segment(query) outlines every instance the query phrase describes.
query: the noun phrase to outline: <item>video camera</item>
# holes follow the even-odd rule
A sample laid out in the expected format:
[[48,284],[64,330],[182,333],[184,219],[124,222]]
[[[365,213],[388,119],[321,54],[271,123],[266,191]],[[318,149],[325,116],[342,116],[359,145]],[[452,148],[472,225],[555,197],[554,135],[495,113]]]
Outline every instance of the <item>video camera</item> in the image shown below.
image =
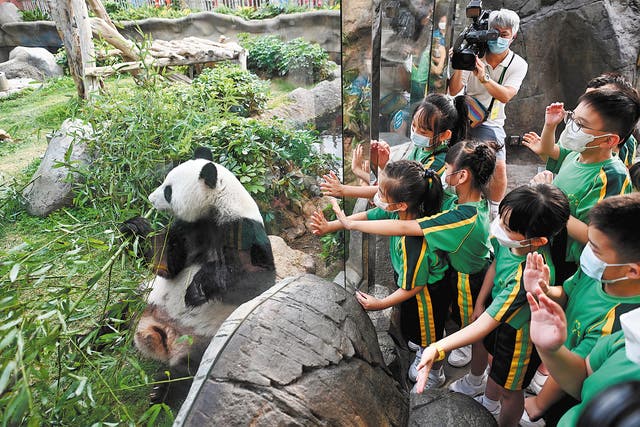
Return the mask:
[[499,31],[495,29],[488,29],[488,23],[490,10],[482,10],[482,4],[481,0],[470,0],[466,8],[466,17],[473,19],[473,22],[463,30],[454,43],[452,59],[452,65],[453,69],[473,71],[476,67],[476,56],[483,57],[488,49],[487,41],[499,39]]

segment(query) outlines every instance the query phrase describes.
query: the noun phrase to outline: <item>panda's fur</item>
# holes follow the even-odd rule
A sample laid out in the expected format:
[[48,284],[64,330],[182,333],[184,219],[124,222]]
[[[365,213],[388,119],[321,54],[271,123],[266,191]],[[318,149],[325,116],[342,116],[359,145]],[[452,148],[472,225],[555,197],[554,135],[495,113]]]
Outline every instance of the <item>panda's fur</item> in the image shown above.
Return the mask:
[[[148,304],[139,321],[134,338],[135,345],[144,356],[169,364],[175,377],[193,375],[209,342],[222,322],[235,306],[257,295],[275,283],[275,269],[270,245],[257,204],[235,176],[222,166],[211,161],[211,151],[198,149],[195,159],[182,163],[169,172],[163,183],[148,197],[156,209],[169,211],[174,219],[168,228],[154,235],[145,219],[137,217],[124,223],[123,230],[136,234],[143,238],[150,237],[151,244],[145,256],[152,265],[155,276],[147,285],[150,290],[147,300]],[[156,392],[155,401],[165,400],[167,391]]]

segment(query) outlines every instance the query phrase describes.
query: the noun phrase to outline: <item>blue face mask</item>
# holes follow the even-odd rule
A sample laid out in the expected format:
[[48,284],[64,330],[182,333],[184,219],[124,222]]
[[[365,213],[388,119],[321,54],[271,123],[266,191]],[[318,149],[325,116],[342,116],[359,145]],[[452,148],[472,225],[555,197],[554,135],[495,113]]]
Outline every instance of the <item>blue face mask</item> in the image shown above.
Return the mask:
[[411,132],[410,138],[414,145],[418,147],[424,148],[428,148],[431,147],[431,138],[417,133],[412,129]]
[[487,41],[487,44],[491,53],[496,54],[500,54],[504,52],[509,46],[512,39],[500,37],[496,40],[491,40]]

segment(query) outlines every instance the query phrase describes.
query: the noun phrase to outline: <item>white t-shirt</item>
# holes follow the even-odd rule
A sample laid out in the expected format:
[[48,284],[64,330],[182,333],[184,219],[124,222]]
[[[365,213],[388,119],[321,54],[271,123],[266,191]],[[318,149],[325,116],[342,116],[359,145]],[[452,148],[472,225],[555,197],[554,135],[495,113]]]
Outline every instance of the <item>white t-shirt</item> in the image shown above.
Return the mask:
[[[508,66],[507,70],[501,84],[503,86],[509,86],[514,88],[518,91],[527,72],[528,68],[528,64],[523,58],[511,51],[495,69],[485,62],[484,58],[481,59],[484,63],[493,81],[498,82],[504,68]],[[482,83],[472,73],[474,72],[466,70],[462,72],[462,83],[466,88],[465,93],[475,98],[488,108],[491,101],[492,97]],[[505,104],[495,99],[492,110],[484,124],[491,127],[504,127],[504,122],[506,117],[504,111]]]

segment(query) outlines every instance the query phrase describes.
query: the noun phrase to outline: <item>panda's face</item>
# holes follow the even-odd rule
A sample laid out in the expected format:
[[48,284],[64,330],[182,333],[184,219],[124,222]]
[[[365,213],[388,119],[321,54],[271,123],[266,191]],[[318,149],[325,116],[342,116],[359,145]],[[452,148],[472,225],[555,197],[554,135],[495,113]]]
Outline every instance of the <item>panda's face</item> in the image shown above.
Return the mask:
[[208,215],[212,206],[214,206],[214,200],[221,187],[218,181],[216,165],[210,161],[202,159],[196,159],[184,162],[169,172],[163,183],[148,197],[150,201],[156,209],[169,211],[177,218],[189,222],[194,222]]

